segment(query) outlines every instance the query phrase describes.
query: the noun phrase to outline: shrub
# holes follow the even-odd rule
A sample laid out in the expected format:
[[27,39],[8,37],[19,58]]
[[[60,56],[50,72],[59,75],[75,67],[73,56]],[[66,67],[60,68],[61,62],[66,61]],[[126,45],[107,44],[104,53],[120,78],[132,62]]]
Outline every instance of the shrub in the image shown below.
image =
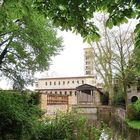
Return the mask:
[[[72,112],[68,113],[60,113],[60,112],[55,116],[57,117],[49,118],[41,118],[42,113],[34,101],[33,95],[32,97],[31,94],[22,94],[15,92],[17,93],[10,91],[0,91],[0,140],[7,140],[11,139],[18,140],[67,140],[88,140],[90,139],[95,140],[99,140],[100,136],[103,131],[105,132],[106,128],[102,126],[98,128],[93,125],[93,124],[88,122],[86,118],[81,116],[76,113]],[[107,131],[109,130],[108,128]]]
[[33,133],[34,136],[34,133],[36,125],[37,120],[40,118],[41,114],[41,110],[36,106],[30,103],[29,102],[31,98],[28,94],[22,94],[18,92],[8,91],[0,91],[0,139],[11,139],[11,138],[19,140],[27,138],[26,139],[28,140]]
[[137,114],[135,109],[133,105],[128,105],[127,110],[127,118],[130,120],[135,120],[137,118]]
[[110,93],[106,92],[101,96],[101,101],[103,105],[108,105],[109,101],[109,94]]
[[114,106],[125,106],[125,100],[124,96],[122,92],[116,92],[118,93],[114,93],[114,95],[112,103]]
[[140,114],[140,99],[138,100],[134,103],[134,107],[137,113]]
[[127,109],[127,115],[129,120],[140,120],[140,100],[138,100],[133,104],[128,106]]
[[[99,140],[100,136],[103,131],[103,129],[105,133],[111,131],[104,125],[103,127],[103,125],[98,128],[93,125],[93,124],[88,122],[87,119],[81,116],[71,112],[72,113],[61,113],[57,114],[57,116],[51,119],[47,119],[44,121],[42,121],[42,126],[39,126],[38,132],[36,138],[36,140],[91,140]],[[32,139],[35,140],[35,137]]]

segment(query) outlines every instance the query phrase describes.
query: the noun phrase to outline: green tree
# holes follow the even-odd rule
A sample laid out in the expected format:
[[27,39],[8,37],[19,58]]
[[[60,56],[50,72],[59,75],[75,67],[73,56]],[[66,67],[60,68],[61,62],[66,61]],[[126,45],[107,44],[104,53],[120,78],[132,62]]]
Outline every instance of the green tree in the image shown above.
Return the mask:
[[[114,24],[115,25],[121,25],[119,24],[128,22],[128,19],[137,17],[138,19],[140,15],[139,11],[140,7],[140,3],[137,1],[127,0],[122,0],[118,1],[114,0],[103,0],[105,1],[99,0],[98,1],[92,0],[81,0],[77,1],[71,0],[64,1],[50,0],[38,0],[37,3],[38,9],[53,20],[53,23],[57,26],[61,26],[63,30],[64,29],[69,30],[67,29],[72,30],[81,34],[85,38],[93,41],[94,40],[98,40],[99,36],[98,29],[95,25],[95,23],[91,20],[93,17],[93,13],[97,12],[98,11],[104,11],[108,13],[109,13],[109,17],[107,21],[107,23],[108,27],[112,28]],[[140,26],[138,23],[137,29],[139,29],[138,26]]]
[[38,106],[35,104],[34,98],[33,98],[28,94],[27,93],[21,94],[17,93],[19,92],[7,91],[0,91],[0,132],[0,140],[17,139],[17,140],[26,139],[30,139],[33,134],[34,136],[37,128],[36,127],[38,122],[41,117],[42,113]]
[[129,75],[134,72],[133,71],[133,66],[128,69],[129,62],[132,56],[134,45],[133,33],[134,29],[135,21],[132,21],[128,23],[130,24],[125,24],[121,26],[110,29],[106,27],[107,13],[97,13],[94,19],[98,28],[99,28],[99,32],[101,36],[99,41],[98,41],[91,43],[92,48],[93,46],[94,56],[94,67],[99,77],[103,80],[104,86],[104,90],[108,91],[109,93],[110,100],[111,102],[113,97],[114,91],[113,92],[114,83],[114,79],[118,78],[119,84],[117,85],[121,85],[119,87],[124,95],[123,95],[126,99],[127,100],[126,88],[128,79],[128,75]]
[[0,6],[0,37],[0,74],[7,77],[11,80],[13,81],[13,88],[16,89],[22,89],[28,84],[32,82],[34,72],[38,71],[42,71],[48,69],[49,63],[51,56],[56,55],[56,54],[61,47],[61,38],[56,37],[57,34],[52,25],[50,21],[51,20],[46,19],[43,15],[39,13],[35,7],[34,8],[33,0],[20,0],[22,1],[14,0],[4,0],[2,4]]

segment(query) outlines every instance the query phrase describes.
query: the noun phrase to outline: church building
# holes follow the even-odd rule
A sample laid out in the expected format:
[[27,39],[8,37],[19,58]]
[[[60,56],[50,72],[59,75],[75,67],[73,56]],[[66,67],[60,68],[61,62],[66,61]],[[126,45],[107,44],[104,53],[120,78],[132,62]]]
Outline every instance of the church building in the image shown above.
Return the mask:
[[93,57],[92,48],[86,48],[85,50],[84,48],[85,58],[85,74],[84,76],[70,77],[50,77],[38,79],[38,81],[36,84],[36,91],[40,93],[41,95],[41,109],[43,109],[47,114],[54,115],[58,110],[63,111],[67,111],[71,110],[73,106],[80,105],[86,105],[84,104],[96,106],[101,104],[100,97],[102,93],[98,87],[97,89],[96,76],[93,75]]

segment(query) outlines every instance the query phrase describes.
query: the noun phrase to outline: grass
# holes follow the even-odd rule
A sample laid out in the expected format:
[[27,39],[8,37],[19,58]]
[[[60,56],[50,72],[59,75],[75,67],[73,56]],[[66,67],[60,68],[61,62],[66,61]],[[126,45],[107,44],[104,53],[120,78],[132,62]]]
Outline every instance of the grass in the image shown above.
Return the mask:
[[140,130],[140,121],[138,120],[134,120],[132,121],[128,120],[127,123],[129,127],[135,129]]

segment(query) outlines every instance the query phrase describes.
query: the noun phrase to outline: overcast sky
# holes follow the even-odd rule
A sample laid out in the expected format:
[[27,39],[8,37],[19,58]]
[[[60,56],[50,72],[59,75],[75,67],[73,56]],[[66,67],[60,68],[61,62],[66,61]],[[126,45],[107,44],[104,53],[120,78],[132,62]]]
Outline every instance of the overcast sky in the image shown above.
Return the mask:
[[64,48],[63,49],[60,53],[60,54],[52,58],[52,62],[51,64],[48,72],[44,72],[43,74],[37,74],[36,77],[41,78],[39,77],[44,77],[48,76],[52,77],[73,76],[80,76],[84,75],[84,56],[83,58],[84,53],[83,48],[89,47],[88,46],[88,44],[84,43],[82,37],[80,35],[76,35],[71,32],[70,32],[62,31],[64,32],[59,32],[59,35],[63,37],[63,44]]

